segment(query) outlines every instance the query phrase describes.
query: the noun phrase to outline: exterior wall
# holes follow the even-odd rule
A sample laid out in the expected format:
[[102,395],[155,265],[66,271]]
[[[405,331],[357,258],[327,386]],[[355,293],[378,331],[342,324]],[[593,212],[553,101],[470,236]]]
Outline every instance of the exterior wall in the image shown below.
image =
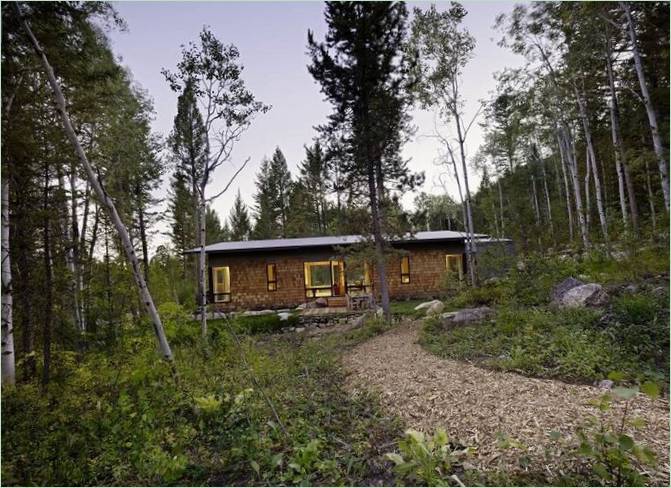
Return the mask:
[[[221,310],[270,309],[294,307],[309,300],[305,295],[304,270],[304,262],[343,259],[333,250],[328,248],[321,250],[264,251],[232,254],[208,254],[209,289],[212,290],[212,267],[229,266],[231,295],[231,302],[217,302],[216,307]],[[391,299],[421,298],[439,295],[445,272],[445,254],[463,254],[464,247],[462,242],[447,242],[437,244],[429,243],[405,244],[401,249],[407,252],[410,259],[410,283],[401,283],[400,254],[389,259],[386,266]],[[277,291],[267,291],[266,264],[275,264],[277,273]],[[380,281],[374,266],[370,266],[375,294],[379,297]],[[464,259],[463,268],[466,272],[466,264]]]

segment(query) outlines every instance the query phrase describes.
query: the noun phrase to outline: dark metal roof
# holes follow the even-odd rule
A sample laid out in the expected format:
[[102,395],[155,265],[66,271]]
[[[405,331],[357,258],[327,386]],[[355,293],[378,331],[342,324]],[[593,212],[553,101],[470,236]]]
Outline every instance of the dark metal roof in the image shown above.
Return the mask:
[[[227,253],[272,250],[279,250],[350,245],[360,242],[365,238],[359,235],[347,235],[343,236],[330,236],[260,240],[236,241],[225,241],[205,246],[205,253]],[[466,233],[455,231],[425,231],[415,233],[414,236],[408,236],[401,239],[394,239],[393,243],[427,242],[456,241],[466,239]],[[482,239],[490,238],[484,234],[475,234],[475,238]],[[196,248],[186,251],[186,253],[198,253],[201,248]]]

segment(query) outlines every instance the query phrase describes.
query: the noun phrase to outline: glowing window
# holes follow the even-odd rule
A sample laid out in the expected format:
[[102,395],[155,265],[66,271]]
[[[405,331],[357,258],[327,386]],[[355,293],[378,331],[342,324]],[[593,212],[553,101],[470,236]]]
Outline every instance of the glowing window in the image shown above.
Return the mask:
[[446,257],[446,269],[452,276],[456,276],[459,280],[463,279],[463,254],[447,254]]
[[230,270],[228,266],[219,267],[213,268],[213,284],[214,292],[213,294],[214,302],[229,302],[231,298],[230,281]]
[[267,280],[267,291],[277,291],[277,272],[275,264],[267,264],[266,268]]
[[410,263],[409,256],[402,256],[401,259],[401,283],[405,284],[410,283]]

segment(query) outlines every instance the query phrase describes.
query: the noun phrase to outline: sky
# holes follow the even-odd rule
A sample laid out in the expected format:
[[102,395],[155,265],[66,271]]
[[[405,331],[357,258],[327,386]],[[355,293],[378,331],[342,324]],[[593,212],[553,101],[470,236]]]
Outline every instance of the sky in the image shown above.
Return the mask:
[[[245,83],[257,99],[272,106],[270,111],[257,117],[235,147],[231,160],[216,171],[207,194],[216,195],[229,180],[231,174],[249,157],[249,163],[228,191],[212,204],[222,220],[228,216],[238,189],[247,205],[253,205],[254,181],[263,158],[271,156],[276,147],[282,149],[293,175],[305,154],[304,145],[311,143],[316,134],[314,127],[325,121],[332,108],[307,70],[307,30],[313,30],[318,40],[322,39],[326,30],[322,1],[296,2],[113,2],[115,7],[128,26],[128,30],[108,32],[113,50],[123,65],[129,68],[136,83],[148,92],[154,103],[155,117],[152,130],[165,137],[170,133],[176,112],[177,94],[172,92],[161,73],[162,69],[174,70],[180,58],[181,46],[198,39],[199,33],[205,25],[225,44],[233,43],[239,49]],[[501,1],[465,1],[464,5],[468,12],[463,24],[477,40],[473,58],[463,73],[464,112],[467,120],[476,113],[481,100],[488,98],[495,87],[494,73],[508,67],[521,66],[522,59],[496,44],[501,35],[492,27],[498,13],[511,11],[514,3]],[[447,192],[456,199],[456,182],[443,178],[446,188],[440,182],[441,168],[435,164],[441,147],[430,135],[434,128],[434,112],[416,109],[412,112],[416,133],[402,150],[412,171],[425,171],[426,183],[418,190],[436,194]],[[467,139],[467,156],[473,156],[482,141],[482,130],[476,122]],[[167,240],[168,223],[164,220],[160,222],[151,243],[153,248]],[[411,209],[416,193],[403,195],[403,204]],[[159,196],[167,196],[169,177],[166,177]],[[470,173],[471,187],[477,188],[478,176]],[[408,7],[427,7],[427,3],[408,2]],[[436,2],[440,10],[450,5],[446,2]],[[477,122],[484,122],[481,114]]]

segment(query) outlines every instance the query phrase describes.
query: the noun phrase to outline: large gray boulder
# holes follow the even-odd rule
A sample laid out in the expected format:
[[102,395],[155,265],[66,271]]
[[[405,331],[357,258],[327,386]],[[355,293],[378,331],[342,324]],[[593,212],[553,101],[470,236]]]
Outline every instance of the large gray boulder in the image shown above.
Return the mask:
[[585,283],[581,281],[572,277],[569,277],[561,282],[553,288],[551,295],[552,302],[558,303],[561,299],[567,292],[573,288],[580,286]]
[[445,313],[441,315],[441,321],[443,326],[451,326],[464,325],[472,323],[481,322],[492,317],[494,313],[494,310],[486,306],[474,308],[463,309],[453,312]]
[[418,311],[426,309],[437,303],[441,303],[440,300],[430,300],[432,301],[425,302],[418,305],[413,309],[416,311]]
[[445,306],[443,302],[439,301],[435,301],[433,304],[426,309],[426,315],[429,316],[433,316],[438,315],[443,311]]
[[556,301],[556,304],[563,307],[573,308],[580,307],[600,307],[604,305],[608,302],[608,295],[600,284],[594,283],[589,283],[574,287],[567,291],[560,299]]

